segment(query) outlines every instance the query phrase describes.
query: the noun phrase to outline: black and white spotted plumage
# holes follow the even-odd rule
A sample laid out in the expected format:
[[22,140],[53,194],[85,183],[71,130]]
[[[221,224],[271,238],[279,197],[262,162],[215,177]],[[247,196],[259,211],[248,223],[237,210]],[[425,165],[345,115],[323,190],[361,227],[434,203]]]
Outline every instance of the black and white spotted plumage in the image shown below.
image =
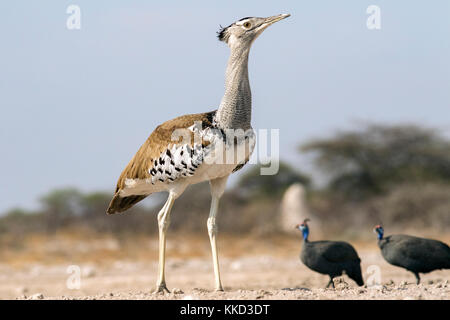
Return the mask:
[[[245,137],[245,144],[249,146],[248,151],[244,155],[244,159],[237,159],[243,156],[242,152],[235,152],[235,159],[228,159],[228,151],[232,148],[241,147],[244,141],[240,138],[240,133],[229,132],[219,129],[214,120],[215,112],[198,115],[190,115],[183,118],[173,120],[158,127],[149,138],[147,143],[143,145],[124,171],[119,179],[116,194],[110,205],[109,213],[125,210],[141,200],[146,196],[152,193],[170,189],[178,186],[182,188],[190,183],[196,183],[229,174],[238,170],[247,162],[254,148],[255,140],[254,132],[250,131]],[[185,140],[180,141],[172,138],[173,131],[183,129],[181,137]]]
[[153,166],[149,171],[151,177],[152,185],[158,181],[163,182],[172,182],[181,177],[189,177],[193,175],[203,161],[204,154],[206,150],[199,144],[193,146],[192,148],[188,145],[178,146],[174,145],[169,149],[166,150],[158,159],[154,161]]

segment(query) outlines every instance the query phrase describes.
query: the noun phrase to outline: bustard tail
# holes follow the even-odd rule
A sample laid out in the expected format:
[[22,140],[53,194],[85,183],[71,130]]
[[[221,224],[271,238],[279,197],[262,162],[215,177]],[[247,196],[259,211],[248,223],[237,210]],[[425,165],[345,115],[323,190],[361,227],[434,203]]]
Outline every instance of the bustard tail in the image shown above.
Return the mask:
[[133,206],[137,203],[146,198],[146,195],[133,195],[125,197],[121,197],[118,192],[116,192],[112,199],[106,212],[109,214],[119,213],[125,211]]

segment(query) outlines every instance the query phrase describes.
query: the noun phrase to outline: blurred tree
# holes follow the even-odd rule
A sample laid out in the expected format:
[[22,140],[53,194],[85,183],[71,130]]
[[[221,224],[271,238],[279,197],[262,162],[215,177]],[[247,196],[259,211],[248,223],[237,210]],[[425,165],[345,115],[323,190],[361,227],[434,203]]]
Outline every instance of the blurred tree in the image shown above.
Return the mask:
[[43,196],[40,200],[42,205],[45,212],[56,213],[61,216],[77,216],[81,215],[82,211],[82,195],[77,189],[73,188],[66,188],[62,189],[54,190]]
[[92,229],[101,232],[108,232],[120,236],[126,233],[146,233],[155,232],[157,223],[154,215],[148,214],[154,211],[158,212],[152,208],[146,208],[142,206],[142,204],[134,206],[126,212],[122,214],[106,215],[106,209],[112,197],[112,194],[105,192],[93,192],[93,193],[82,194],[81,205],[82,203],[82,215],[78,222],[82,225],[87,226]]
[[437,181],[450,183],[450,142],[435,131],[414,125],[399,125],[395,126],[371,124],[361,130],[339,132],[332,138],[315,140],[300,147],[300,151],[316,153],[316,165],[327,173],[330,178],[329,188],[353,199],[363,199],[371,195],[383,193],[392,185],[407,182],[414,182]]
[[101,192],[94,192],[83,195],[81,201],[83,217],[92,219],[96,217],[102,217],[100,218],[106,217],[106,209],[112,197],[111,193]]
[[76,188],[66,188],[52,191],[40,199],[40,201],[43,207],[42,211],[47,228],[47,231],[53,232],[54,231],[70,222],[71,219],[78,217],[82,215],[82,195]]
[[261,167],[260,165],[254,166],[240,177],[238,184],[239,191],[246,195],[256,196],[275,197],[280,196],[292,184],[297,182],[309,187],[310,182],[310,178],[307,176],[300,173],[284,162],[280,161],[278,174],[272,175],[261,175],[260,171]]

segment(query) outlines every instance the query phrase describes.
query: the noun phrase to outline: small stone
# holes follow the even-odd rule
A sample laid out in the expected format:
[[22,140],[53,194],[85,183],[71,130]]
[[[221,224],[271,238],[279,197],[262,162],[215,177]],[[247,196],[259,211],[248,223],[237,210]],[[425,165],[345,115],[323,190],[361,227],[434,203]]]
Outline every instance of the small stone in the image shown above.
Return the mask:
[[385,293],[390,291],[393,289],[389,289],[385,286],[382,286],[381,291],[383,293]]
[[242,263],[239,261],[234,261],[231,265],[231,269],[234,270],[240,270],[242,267]]
[[30,297],[32,300],[42,300],[44,297],[45,296],[41,293],[37,293],[33,295]]
[[94,267],[90,266],[87,266],[82,269],[82,274],[83,276],[88,278],[93,277],[96,275],[96,271]]
[[175,294],[183,294],[184,293],[181,289],[175,288],[173,288],[172,293]]
[[15,290],[20,294],[24,294],[23,295],[27,293],[29,292],[27,291],[29,291],[27,287],[19,287]]

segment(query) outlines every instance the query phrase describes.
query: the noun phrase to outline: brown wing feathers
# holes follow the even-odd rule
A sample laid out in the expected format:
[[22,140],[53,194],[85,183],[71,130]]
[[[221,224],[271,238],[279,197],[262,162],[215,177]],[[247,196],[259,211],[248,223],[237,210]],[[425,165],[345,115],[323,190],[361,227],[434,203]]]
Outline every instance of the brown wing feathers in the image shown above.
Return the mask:
[[[151,177],[150,172],[156,170],[159,158],[163,153],[167,152],[171,145],[176,144],[172,139],[173,132],[177,129],[188,128],[195,124],[196,121],[201,121],[203,128],[212,126],[215,111],[206,113],[185,115],[168,121],[162,124],[156,128],[134,156],[123,171],[119,178],[114,196],[106,212],[110,214],[127,210],[135,204],[144,199],[148,195],[133,195],[125,197],[120,197],[120,191],[126,187],[125,181],[128,179],[147,179]],[[194,139],[191,139],[191,147],[193,147]]]

